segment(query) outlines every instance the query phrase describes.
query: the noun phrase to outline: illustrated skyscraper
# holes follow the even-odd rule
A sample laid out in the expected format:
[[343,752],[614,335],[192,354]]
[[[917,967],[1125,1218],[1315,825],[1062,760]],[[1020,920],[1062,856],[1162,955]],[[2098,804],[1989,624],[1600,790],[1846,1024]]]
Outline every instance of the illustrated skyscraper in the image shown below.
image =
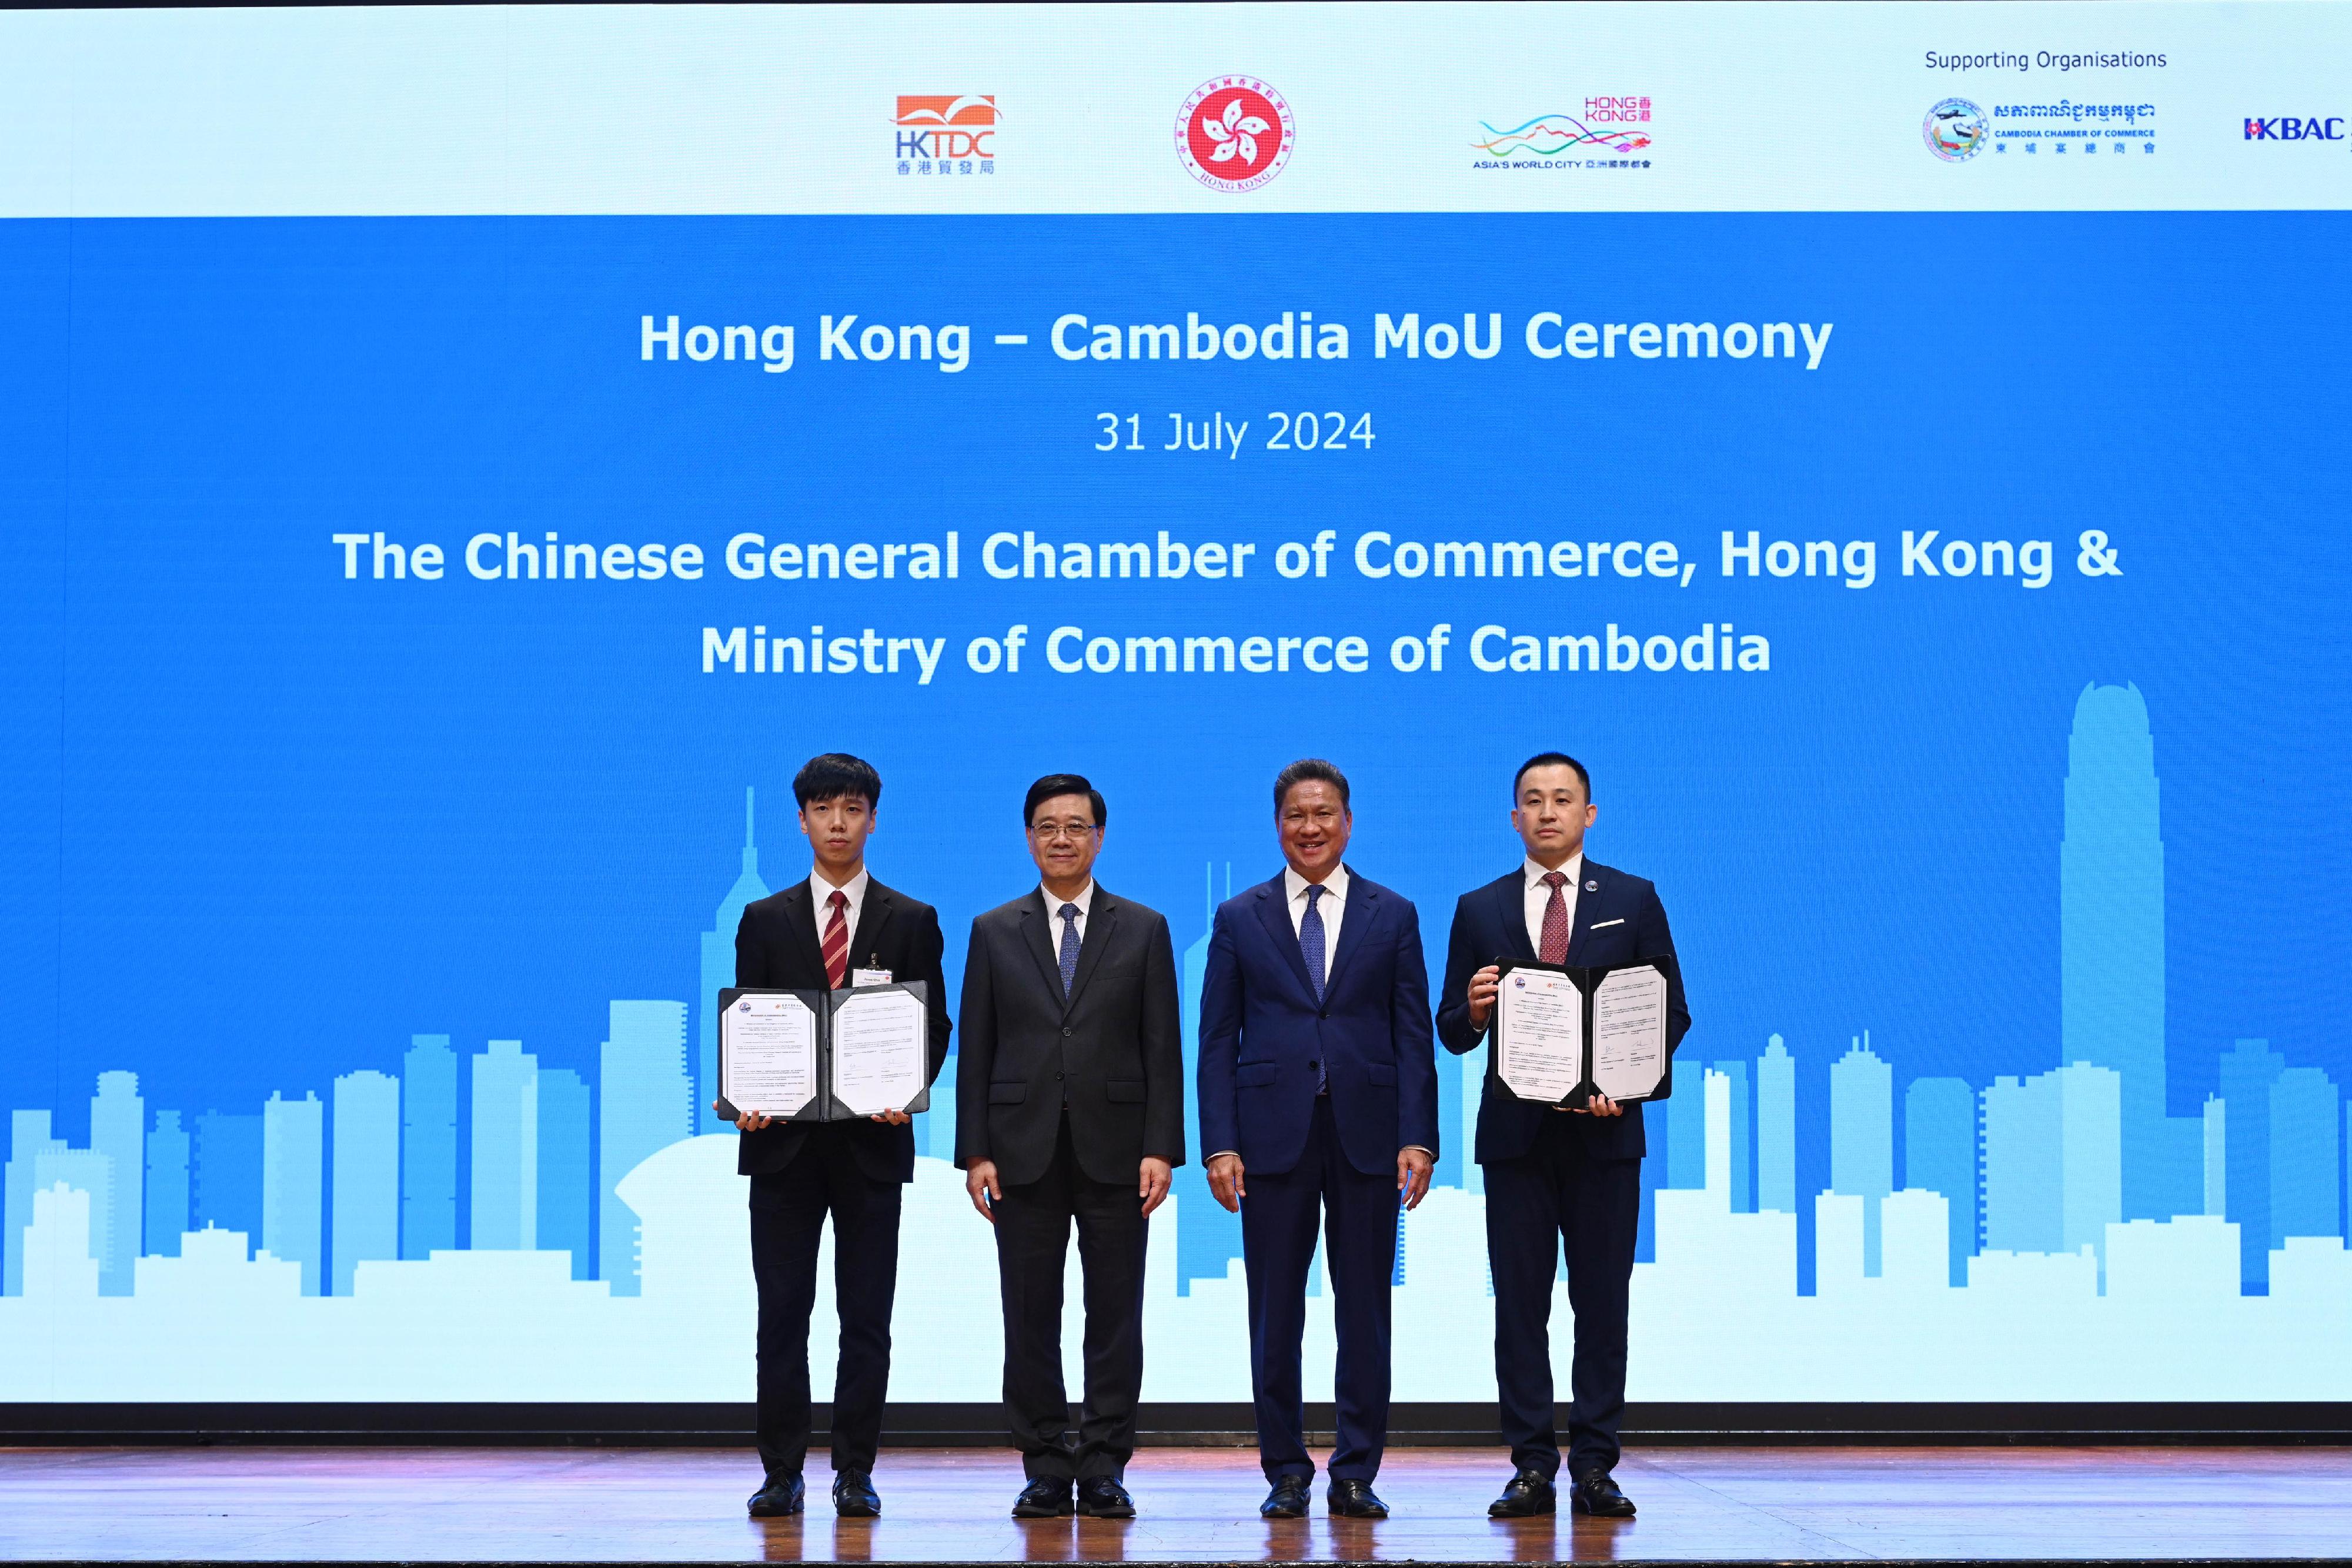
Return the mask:
[[674,1000],[611,1001],[607,1040],[603,1041],[600,1062],[598,1267],[615,1296],[641,1294],[635,1216],[614,1189],[646,1157],[692,1134],[694,1089],[686,1060],[686,1005]]
[[1981,1096],[1984,1246],[1988,1250],[2073,1254],[2087,1244],[2104,1255],[2106,1227],[2122,1218],[2121,1079],[2112,1069],[2077,1063],[2029,1079],[1998,1077]]
[[533,1249],[536,1246],[538,1153],[537,1137],[537,1058],[522,1051],[520,1040],[488,1040],[487,1051],[472,1057],[472,1148],[469,1249]]
[[1779,1034],[1769,1036],[1766,1052],[1757,1061],[1757,1136],[1758,1206],[1760,1210],[1797,1214],[1795,1167],[1794,1062]]
[[[1176,1176],[1186,1185],[1177,1207],[1178,1244],[1176,1276],[1178,1295],[1189,1297],[1194,1279],[1224,1279],[1232,1260],[1242,1256],[1240,1218],[1217,1204],[1209,1191],[1197,1146]],[[1205,906],[1202,934],[1183,953],[1180,998],[1187,1136],[1196,1137],[1200,1124],[1197,1083],[1201,996],[1216,899],[1213,867],[1204,866]]]
[[2252,1293],[2266,1293],[2271,1238],[2271,1087],[2285,1069],[2284,1060],[2261,1039],[2240,1039],[2219,1061],[2219,1085],[2225,1113],[2225,1214],[2240,1227],[2242,1287]]
[[693,1004],[698,1033],[694,1092],[696,1125],[703,1133],[726,1132],[732,1126],[710,1108],[717,1096],[717,1023],[715,1002],[718,991],[735,984],[735,936],[744,906],[772,892],[760,876],[754,829],[754,791],[748,786],[745,794],[745,837],[739,876],[719,907],[711,928],[700,934],[699,988]]
[[2271,1188],[2269,1245],[2275,1250],[2290,1237],[2334,1237],[2343,1233],[2339,1210],[2338,1151],[2339,1091],[2322,1070],[2311,1066],[2285,1069],[2271,1085],[2270,1135]]
[[24,1294],[24,1236],[31,1222],[38,1158],[45,1154],[65,1150],[64,1141],[51,1136],[52,1112],[46,1110],[16,1110],[11,1115],[11,1140],[5,1172],[5,1200],[0,1200],[0,1232],[5,1232],[5,1274],[0,1274],[0,1292],[12,1297]]
[[1863,1274],[1877,1278],[1881,1271],[1881,1203],[1893,1189],[1893,1107],[1891,1067],[1860,1040],[1831,1069],[1831,1113],[1832,1192],[1863,1198]]
[[1947,1212],[1949,1283],[1966,1284],[1966,1260],[1973,1252],[1978,1213],[1976,1166],[1977,1145],[1977,1101],[1967,1082],[1948,1076],[1914,1079],[1905,1096],[1905,1189],[1934,1191],[1949,1200]]
[[355,1270],[361,1260],[394,1260],[399,1254],[400,1154],[400,1081],[380,1071],[360,1071],[335,1078],[333,1088],[331,1294],[352,1295]]
[[401,1215],[400,1258],[423,1260],[435,1249],[455,1249],[457,1245],[457,1061],[446,1035],[415,1035],[403,1059]]
[[2111,1068],[2121,1077],[2124,1218],[2164,1218],[2201,1209],[2201,1119],[2167,1116],[2163,843],[2160,838],[2158,787],[2146,705],[2137,686],[2086,686],[2076,704],[2064,791],[2064,838],[2060,851],[2062,1061]]
[[191,1140],[177,1111],[159,1110],[153,1113],[154,1125],[145,1140],[144,1252],[152,1256],[179,1257],[182,1239],[191,1222]]
[[537,1078],[537,1247],[542,1250],[562,1250],[571,1254],[572,1279],[593,1279],[593,1194],[591,1180],[592,1149],[589,1087],[576,1072],[542,1068]]
[[314,1092],[307,1092],[300,1102],[289,1101],[275,1092],[264,1108],[263,1244],[278,1259],[301,1264],[303,1295],[320,1294],[323,1262],[324,1109]]
[[1728,1093],[1728,1175],[1731,1212],[1755,1213],[1754,1166],[1751,1134],[1753,1114],[1750,1103],[1749,1063],[1743,1060],[1715,1062],[1708,1071],[1725,1077]]
[[101,1294],[122,1296],[132,1294],[134,1265],[143,1239],[145,1110],[135,1072],[112,1071],[98,1074],[97,1092],[91,1102],[91,1149],[110,1162],[109,1209],[102,1229],[107,1239],[105,1252],[100,1257]]
[[214,1227],[244,1234],[251,1249],[263,1246],[263,1117],[257,1113],[235,1113],[208,1111],[198,1115],[195,1122],[193,1228]]

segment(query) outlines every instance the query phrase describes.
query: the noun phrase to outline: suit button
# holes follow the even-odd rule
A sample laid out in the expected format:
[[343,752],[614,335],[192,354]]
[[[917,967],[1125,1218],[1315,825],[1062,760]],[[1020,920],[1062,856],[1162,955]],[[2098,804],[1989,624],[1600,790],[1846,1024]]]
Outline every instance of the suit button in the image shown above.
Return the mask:
[[1073,1030],[1069,1028],[1064,1028],[1061,1032],[1065,1038],[1072,1037]]
[[1060,1072],[1055,1072],[1055,1081],[1059,1082],[1064,1080],[1064,1074]]
[[1319,1062],[1311,1059],[1307,1064],[1310,1071],[1319,1070]]

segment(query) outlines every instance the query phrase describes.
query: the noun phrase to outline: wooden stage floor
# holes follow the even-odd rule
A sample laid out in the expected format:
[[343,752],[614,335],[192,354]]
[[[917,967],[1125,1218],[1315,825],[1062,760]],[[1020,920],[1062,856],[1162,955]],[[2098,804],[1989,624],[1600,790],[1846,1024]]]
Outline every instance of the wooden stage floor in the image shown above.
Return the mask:
[[1247,1450],[1148,1448],[1129,1471],[1141,1515],[1132,1521],[1010,1520],[1020,1469],[1010,1454],[970,1448],[886,1451],[877,1479],[886,1510],[880,1521],[838,1521],[828,1506],[829,1470],[811,1468],[813,1513],[796,1521],[749,1521],[742,1504],[758,1479],[749,1453],[696,1449],[236,1448],[0,1450],[0,1561],[675,1563],[821,1561],[837,1563],[1796,1561],[2319,1559],[2352,1554],[2352,1450],[2327,1448],[1654,1448],[1629,1453],[1618,1477],[1643,1512],[1632,1522],[1559,1518],[1503,1523],[1484,1515],[1507,1470],[1500,1453],[1456,1449],[1392,1449],[1378,1486],[1395,1515],[1379,1523],[1328,1519],[1319,1484],[1312,1518],[1270,1524],[1254,1514],[1264,1487]]

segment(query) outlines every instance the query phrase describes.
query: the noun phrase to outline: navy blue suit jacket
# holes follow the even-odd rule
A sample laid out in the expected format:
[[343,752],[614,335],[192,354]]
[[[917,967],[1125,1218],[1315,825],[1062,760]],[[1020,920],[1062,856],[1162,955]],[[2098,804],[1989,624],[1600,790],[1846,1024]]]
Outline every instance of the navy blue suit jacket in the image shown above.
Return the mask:
[[[1524,862],[1501,878],[1460,897],[1452,927],[1445,974],[1436,1021],[1439,1037],[1454,1054],[1466,1054],[1490,1037],[1491,1027],[1475,1029],[1468,1018],[1467,989],[1473,973],[1505,957],[1531,962],[1538,958],[1526,927]],[[1566,964],[1572,967],[1611,966],[1647,957],[1675,957],[1667,918],[1652,882],[1586,859],[1580,886]],[[1478,1114],[1475,1158],[1480,1163],[1517,1158],[1527,1154],[1545,1117],[1557,1117],[1573,1127],[1590,1158],[1639,1159],[1647,1152],[1641,1104],[1627,1105],[1620,1117],[1599,1117],[1559,1111],[1520,1100],[1500,1085],[1490,1050]],[[1678,964],[1668,963],[1668,1049],[1677,1046],[1691,1024]],[[1699,1092],[1696,1082],[1676,1087]]]
[[1198,1091],[1203,1156],[1236,1151],[1248,1172],[1279,1176],[1297,1165],[1314,1112],[1318,1071],[1327,1071],[1335,1127],[1349,1164],[1366,1175],[1394,1172],[1399,1150],[1412,1145],[1440,1153],[1427,977],[1416,910],[1410,901],[1350,870],[1348,896],[1322,1006],[1315,1001],[1280,875],[1227,900],[1215,913],[1202,994]]

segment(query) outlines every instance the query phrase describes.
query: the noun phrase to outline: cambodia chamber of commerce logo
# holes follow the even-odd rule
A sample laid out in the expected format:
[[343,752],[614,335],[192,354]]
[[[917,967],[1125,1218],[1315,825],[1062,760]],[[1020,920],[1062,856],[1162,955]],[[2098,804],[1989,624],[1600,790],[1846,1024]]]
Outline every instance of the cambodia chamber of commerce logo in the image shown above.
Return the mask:
[[1193,177],[1213,189],[1236,192],[1253,191],[1274,179],[1286,164],[1295,141],[1295,120],[1286,102],[1265,82],[1244,76],[1224,76],[1203,84],[1185,100],[1175,128],[1175,145],[1180,161]]
[[1959,98],[1948,98],[1933,105],[1923,122],[1923,135],[1928,148],[1938,159],[1950,162],[1965,162],[1978,153],[1987,140],[1988,121],[1983,110],[1972,101]]
[[992,174],[994,166],[993,137],[1001,116],[993,95],[898,95],[896,116],[898,172],[903,175],[951,175]]
[[1649,169],[1651,165],[1653,101],[1647,95],[1603,96],[1585,97],[1581,113],[1555,112],[1506,125],[1482,121],[1472,144],[1475,170]]

